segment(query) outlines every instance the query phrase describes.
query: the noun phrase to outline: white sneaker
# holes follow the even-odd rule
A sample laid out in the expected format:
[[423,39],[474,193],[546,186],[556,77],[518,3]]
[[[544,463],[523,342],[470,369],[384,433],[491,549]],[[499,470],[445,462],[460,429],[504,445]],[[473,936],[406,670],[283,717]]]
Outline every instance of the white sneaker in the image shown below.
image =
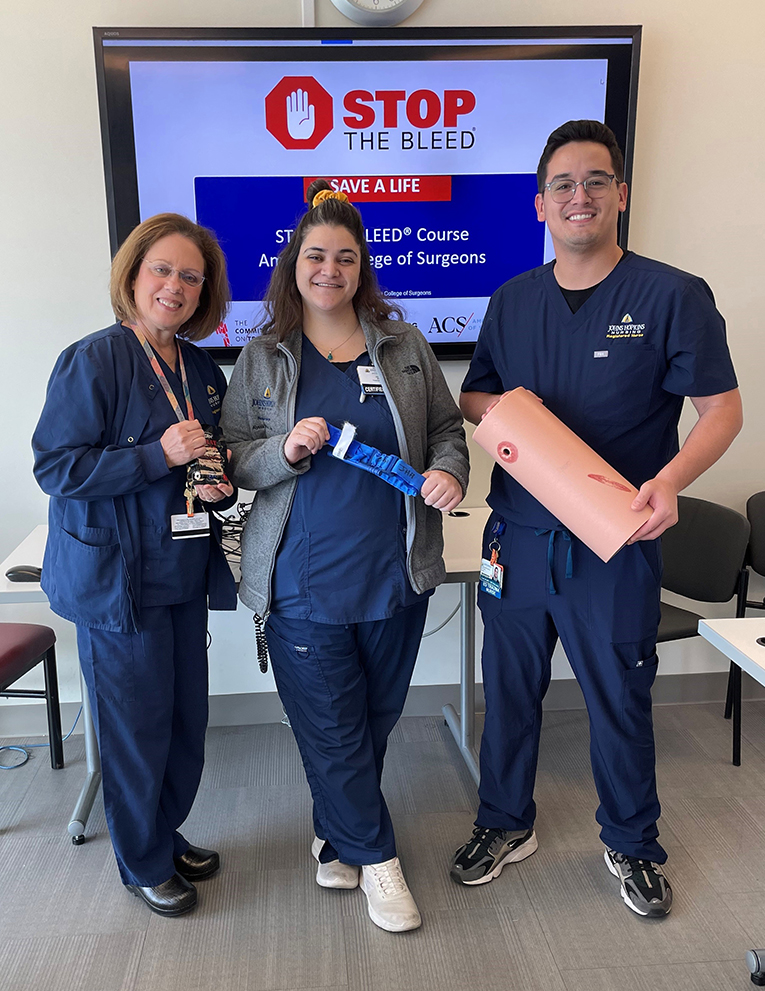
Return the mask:
[[357,866],[346,865],[337,860],[326,863],[322,863],[319,859],[325,841],[315,836],[311,849],[311,853],[318,863],[316,878],[318,884],[323,887],[341,889],[353,889],[359,885],[359,870]]
[[375,925],[389,932],[401,932],[415,929],[421,926],[421,917],[403,875],[399,859],[396,857],[383,863],[363,866],[360,885],[368,900],[368,914]]

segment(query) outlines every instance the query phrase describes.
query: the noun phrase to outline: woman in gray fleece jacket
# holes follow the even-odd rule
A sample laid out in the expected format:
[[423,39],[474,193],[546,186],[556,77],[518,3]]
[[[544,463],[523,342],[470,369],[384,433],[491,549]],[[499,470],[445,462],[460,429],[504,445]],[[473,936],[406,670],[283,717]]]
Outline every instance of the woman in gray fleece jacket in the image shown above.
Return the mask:
[[[313,797],[317,883],[328,888],[363,888],[372,922],[390,932],[416,929],[422,922],[398,861],[392,826],[380,785],[387,737],[401,714],[424,626],[429,594],[443,579],[441,513],[451,511],[463,497],[468,477],[468,459],[461,417],[427,341],[381,295],[371,264],[359,211],[321,179],[308,190],[309,208],[279,259],[267,296],[268,319],[260,337],[248,344],[235,367],[224,405],[222,425],[232,454],[232,478],[238,486],[258,491],[243,537],[241,598],[255,613],[257,627],[264,630],[279,692],[295,735]],[[339,426],[355,424],[360,442],[401,458],[426,477],[419,496],[406,495],[377,476],[328,455],[329,425]]]

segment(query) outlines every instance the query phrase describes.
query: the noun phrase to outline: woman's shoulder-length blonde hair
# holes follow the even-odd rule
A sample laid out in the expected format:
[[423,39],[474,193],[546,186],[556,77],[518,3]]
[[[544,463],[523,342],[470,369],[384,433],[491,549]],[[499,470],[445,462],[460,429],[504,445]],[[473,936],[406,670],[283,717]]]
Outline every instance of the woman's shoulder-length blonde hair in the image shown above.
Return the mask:
[[133,286],[141,263],[154,243],[168,235],[179,234],[195,244],[203,256],[205,281],[202,285],[198,309],[178,330],[178,336],[190,341],[200,341],[210,336],[224,319],[231,297],[227,275],[225,257],[213,232],[177,213],[164,213],[150,217],[135,227],[122,244],[114,258],[111,269],[110,288],[111,304],[116,318],[131,325],[138,319],[133,290]]

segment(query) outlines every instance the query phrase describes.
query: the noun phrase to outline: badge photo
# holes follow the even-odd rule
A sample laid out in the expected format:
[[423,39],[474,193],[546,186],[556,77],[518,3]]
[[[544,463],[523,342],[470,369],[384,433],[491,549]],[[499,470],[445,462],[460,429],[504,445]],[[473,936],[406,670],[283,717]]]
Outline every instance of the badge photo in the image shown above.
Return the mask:
[[491,560],[483,558],[481,562],[479,588],[486,593],[492,595],[493,597],[500,598],[502,593],[504,566],[492,562]]

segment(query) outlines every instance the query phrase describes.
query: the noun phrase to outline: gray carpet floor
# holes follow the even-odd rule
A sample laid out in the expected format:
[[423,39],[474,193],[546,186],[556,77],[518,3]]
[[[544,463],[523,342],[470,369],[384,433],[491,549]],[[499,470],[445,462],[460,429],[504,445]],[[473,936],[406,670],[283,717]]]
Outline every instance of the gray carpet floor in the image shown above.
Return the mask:
[[661,836],[670,858],[667,871],[676,893],[673,911],[665,921],[642,920],[623,906],[616,881],[606,870],[594,820],[596,798],[589,769],[587,720],[584,711],[550,712],[545,717],[537,790],[539,851],[486,886],[465,889],[448,880],[449,855],[470,835],[477,793],[441,718],[403,718],[391,737],[384,786],[396,829],[401,859],[424,920],[421,930],[396,936],[381,931],[368,920],[363,893],[319,889],[311,856],[310,799],[290,729],[277,724],[209,730],[204,782],[184,833],[195,843],[220,849],[224,867],[219,875],[199,885],[200,903],[193,915],[163,920],[120,886],[100,803],[93,809],[85,845],[73,847],[65,829],[85,772],[81,736],[65,743],[67,768],[52,772],[44,749],[20,770],[0,771],[0,987],[5,991],[451,991],[497,988],[506,991],[743,991],[750,986],[744,952],[765,942],[765,702],[745,703],[743,767],[730,766],[730,728],[717,705],[666,706],[655,709],[662,819]]

